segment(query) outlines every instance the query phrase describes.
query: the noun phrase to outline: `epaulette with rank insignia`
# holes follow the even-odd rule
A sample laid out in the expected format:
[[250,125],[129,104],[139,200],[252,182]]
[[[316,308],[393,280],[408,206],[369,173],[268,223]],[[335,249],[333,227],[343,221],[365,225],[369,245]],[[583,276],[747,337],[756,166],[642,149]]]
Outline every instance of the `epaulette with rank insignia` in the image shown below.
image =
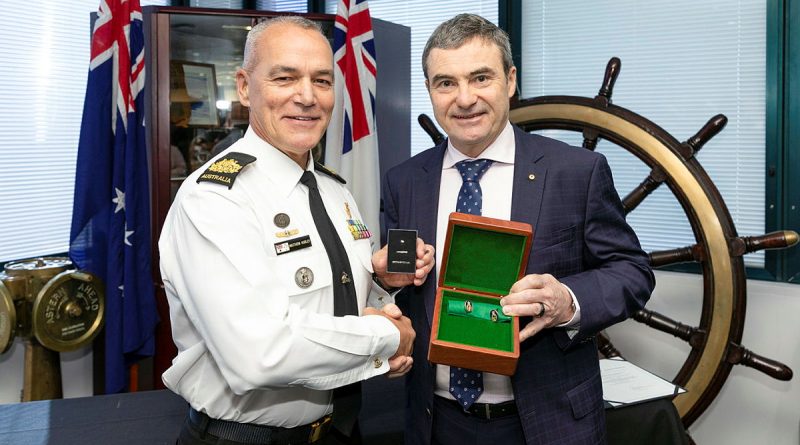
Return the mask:
[[317,172],[323,173],[331,177],[341,183],[345,185],[347,181],[324,165],[315,160],[314,165]]
[[201,175],[197,178],[197,183],[205,181],[225,185],[230,189],[237,176],[243,168],[257,159],[256,157],[244,153],[236,152],[231,152],[216,161]]

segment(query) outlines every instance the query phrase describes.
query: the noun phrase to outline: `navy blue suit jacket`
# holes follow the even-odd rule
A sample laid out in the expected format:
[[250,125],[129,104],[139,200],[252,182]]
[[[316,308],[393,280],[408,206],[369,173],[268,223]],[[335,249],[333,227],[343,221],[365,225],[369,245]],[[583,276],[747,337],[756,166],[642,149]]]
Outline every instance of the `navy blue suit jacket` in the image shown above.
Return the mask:
[[[581,308],[580,330],[571,339],[563,328],[549,328],[522,342],[520,359],[512,383],[527,444],[603,443],[605,439],[605,421],[598,361],[594,335],[601,330],[625,319],[644,306],[654,286],[654,277],[635,234],[625,221],[623,210],[607,162],[602,155],[541,136],[527,133],[515,127],[515,158],[511,220],[529,223],[535,230],[526,274],[552,274],[574,292]],[[440,180],[446,142],[417,155],[387,172],[383,189],[385,228],[417,229],[420,238],[435,246]],[[414,347],[414,365],[407,378],[408,402],[406,444],[430,444],[435,369],[427,357],[437,280],[436,274],[431,272],[423,286],[405,288],[398,297],[398,303],[412,322],[417,335]],[[519,326],[524,327],[531,319],[521,318]]]

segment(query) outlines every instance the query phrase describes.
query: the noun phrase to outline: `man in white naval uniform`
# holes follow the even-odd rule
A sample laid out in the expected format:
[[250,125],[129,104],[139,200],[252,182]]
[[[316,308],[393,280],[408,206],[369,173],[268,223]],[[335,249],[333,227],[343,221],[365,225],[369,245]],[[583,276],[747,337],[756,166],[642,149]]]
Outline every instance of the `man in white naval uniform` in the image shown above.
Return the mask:
[[[332,48],[315,23],[299,17],[283,17],[258,24],[248,35],[242,68],[237,73],[237,88],[241,103],[250,108],[250,126],[244,137],[188,177],[178,193],[166,219],[160,239],[161,271],[169,303],[173,337],[179,353],[163,376],[166,386],[187,400],[192,408],[179,437],[179,444],[263,443],[268,444],[321,443],[356,443],[358,439],[351,436],[352,423],[339,428],[336,420],[356,414],[340,414],[333,390],[380,374],[403,375],[410,369],[414,333],[409,320],[399,312],[388,289],[423,283],[434,262],[433,247],[417,240],[416,274],[386,274],[386,248],[372,254],[368,229],[363,224],[356,204],[339,177],[315,163],[309,154],[327,128],[334,102]],[[351,289],[345,317],[337,315],[341,285]],[[338,238],[341,262],[334,259],[331,238]],[[330,222],[328,238],[319,227],[326,215]]]

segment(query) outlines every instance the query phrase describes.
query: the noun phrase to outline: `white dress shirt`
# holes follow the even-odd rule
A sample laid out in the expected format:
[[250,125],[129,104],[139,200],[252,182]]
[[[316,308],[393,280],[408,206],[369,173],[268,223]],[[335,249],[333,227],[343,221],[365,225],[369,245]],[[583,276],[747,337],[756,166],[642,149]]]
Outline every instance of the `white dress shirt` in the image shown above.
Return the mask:
[[[258,159],[241,170],[231,187],[196,180],[214,160],[186,178],[167,216],[159,242],[161,271],[169,304],[173,337],[179,353],[162,378],[168,388],[185,398],[192,406],[213,418],[283,427],[305,425],[332,411],[331,389],[388,372],[388,358],[396,352],[400,334],[390,321],[381,316],[356,316],[334,317],[331,267],[309,209],[307,188],[298,182],[304,170],[288,157],[248,130],[244,137],[219,155],[215,160],[233,151],[252,155]],[[346,220],[362,220],[354,200],[344,186],[325,174],[314,172],[326,210],[348,254],[360,311],[368,304],[379,308],[393,298],[373,283],[370,239],[354,240]],[[309,235],[312,246],[279,254],[276,244]],[[314,273],[310,285],[295,277],[302,267]],[[274,217],[281,212],[290,217],[287,227],[277,227]]]
[[[509,122],[494,141],[476,159],[488,159],[494,161],[479,181],[482,193],[482,216],[506,220],[510,220],[511,213],[515,152],[515,137],[512,125]],[[471,159],[459,151],[449,142],[443,160],[440,188],[436,238],[436,258],[437,276],[439,276],[450,213],[456,211],[456,203],[463,180],[455,164],[463,160]],[[484,372],[483,377],[484,390],[477,402],[484,403],[498,403],[512,400],[514,396],[510,377]],[[449,392],[450,374],[450,367],[445,365],[436,365],[436,395],[455,400]],[[572,320],[561,326],[576,326],[580,319],[579,306],[573,293],[572,298],[576,306],[576,313]]]

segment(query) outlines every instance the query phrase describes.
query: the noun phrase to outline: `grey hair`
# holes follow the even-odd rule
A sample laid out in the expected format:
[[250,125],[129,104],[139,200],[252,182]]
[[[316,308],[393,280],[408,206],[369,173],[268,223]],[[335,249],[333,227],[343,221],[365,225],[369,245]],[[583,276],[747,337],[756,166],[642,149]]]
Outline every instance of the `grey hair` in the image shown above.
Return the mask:
[[324,38],[326,38],[320,25],[316,22],[300,16],[289,15],[279,16],[263,21],[254,26],[248,33],[245,45],[242,67],[246,70],[250,71],[257,65],[258,61],[257,51],[255,51],[255,47],[262,33],[271,27],[282,24],[291,24],[304,29],[316,31]]
[[479,38],[489,43],[493,43],[500,49],[504,72],[507,76],[513,64],[510,41],[507,33],[494,24],[479,15],[462,13],[440,24],[434,31],[427,42],[422,55],[422,65],[425,78],[428,79],[428,70],[427,63],[430,52],[433,48],[444,49],[457,49],[474,38]]

